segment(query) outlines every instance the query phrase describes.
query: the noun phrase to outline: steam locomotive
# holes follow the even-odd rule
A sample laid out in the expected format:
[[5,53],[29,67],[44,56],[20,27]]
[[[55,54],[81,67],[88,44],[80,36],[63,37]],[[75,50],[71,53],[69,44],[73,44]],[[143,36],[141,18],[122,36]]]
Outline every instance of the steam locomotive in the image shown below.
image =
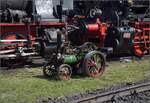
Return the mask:
[[[148,1],[142,1],[126,0],[106,1],[77,1],[79,0],[75,1],[75,7],[73,11],[76,12],[77,18],[75,21],[71,20],[70,21],[76,22],[75,26],[79,27],[81,29],[77,29],[70,33],[70,37],[71,41],[75,44],[81,44],[87,41],[89,41],[95,43],[99,48],[103,48],[103,50],[108,52],[113,49],[113,53],[117,54],[120,53],[128,53],[133,54],[140,57],[148,53],[149,51],[149,44],[150,39],[149,34],[150,30],[149,27],[150,23],[150,19],[149,10],[150,10]],[[99,22],[97,22],[97,19],[99,19]]]
[[[150,40],[149,32],[150,30],[149,25],[150,23],[148,19],[149,17],[149,5],[147,1],[143,1],[140,6],[138,2],[130,0],[118,0],[114,1],[94,0],[87,0],[89,1],[81,0],[11,0],[7,1],[5,0],[1,0],[2,5],[0,8],[1,23],[0,24],[1,29],[0,34],[0,57],[2,61],[3,65],[11,66],[15,64],[22,63],[22,61],[27,60],[28,57],[34,55],[39,55],[45,58],[49,62],[43,66],[43,71],[44,75],[52,77],[56,76],[60,79],[66,80],[70,79],[72,73],[83,73],[87,75],[92,77],[96,77],[101,76],[105,69],[105,55],[103,54],[112,53],[131,52],[140,57],[148,53]],[[140,7],[143,17],[139,17],[134,11],[137,11]]]
[[14,64],[24,63],[22,62],[28,58],[25,57],[31,56],[37,54],[37,47],[40,47],[41,44],[40,44],[44,37],[43,36],[41,32],[43,28],[44,33],[45,31],[49,32],[55,35],[53,36],[55,37],[57,29],[59,30],[65,27],[65,24],[62,22],[60,22],[60,15],[58,15],[57,11],[59,12],[61,8],[60,0],[51,0],[47,1],[37,0],[38,1],[32,0],[0,0],[1,4],[0,11],[1,20],[0,27],[1,27],[0,34],[0,52],[1,64],[9,66],[10,66]]

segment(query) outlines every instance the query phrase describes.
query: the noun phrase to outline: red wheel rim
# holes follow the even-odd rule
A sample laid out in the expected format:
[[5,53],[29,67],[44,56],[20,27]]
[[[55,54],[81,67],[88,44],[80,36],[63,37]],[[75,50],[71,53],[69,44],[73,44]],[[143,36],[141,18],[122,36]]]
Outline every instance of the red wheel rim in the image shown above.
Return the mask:
[[97,54],[92,55],[88,60],[87,58],[86,65],[87,71],[89,76],[91,77],[95,77],[93,78],[98,77],[102,75],[104,71],[104,67],[102,65],[104,61],[102,57],[101,59],[101,55]]
[[[20,36],[17,38],[17,34],[13,33],[15,34],[10,34],[2,38],[4,39],[1,40],[17,40],[26,39],[24,37]],[[9,45],[10,43],[10,46],[8,46],[4,47],[8,49],[13,49],[17,47],[15,46],[23,47],[25,45],[22,43],[17,43],[17,45],[11,45],[12,44],[14,43],[10,41],[6,42],[8,41],[2,43],[0,44],[4,44]]]
[[70,66],[66,64],[62,64],[59,68],[58,75],[59,79],[62,80],[67,80],[71,79],[71,73],[72,75],[71,67]]

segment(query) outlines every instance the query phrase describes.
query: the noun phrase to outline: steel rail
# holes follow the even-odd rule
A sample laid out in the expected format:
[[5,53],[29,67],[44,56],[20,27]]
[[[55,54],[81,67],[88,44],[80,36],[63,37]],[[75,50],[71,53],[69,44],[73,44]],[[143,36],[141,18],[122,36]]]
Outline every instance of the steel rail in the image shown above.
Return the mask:
[[105,92],[92,96],[87,97],[77,100],[70,102],[73,103],[94,103],[105,102],[110,100],[114,97],[118,97],[123,96],[130,95],[130,94],[135,92],[138,93],[150,90],[150,82],[146,82],[148,83],[136,84],[138,85],[132,85],[128,87],[121,88],[116,90],[113,90]]
[[18,40],[0,40],[0,42],[27,42],[29,40],[25,39],[22,39]]
[[20,56],[22,57],[35,55],[38,53],[35,52],[31,52],[33,53],[22,53],[18,55],[14,54],[1,55],[0,54],[0,59],[5,58],[14,58]]

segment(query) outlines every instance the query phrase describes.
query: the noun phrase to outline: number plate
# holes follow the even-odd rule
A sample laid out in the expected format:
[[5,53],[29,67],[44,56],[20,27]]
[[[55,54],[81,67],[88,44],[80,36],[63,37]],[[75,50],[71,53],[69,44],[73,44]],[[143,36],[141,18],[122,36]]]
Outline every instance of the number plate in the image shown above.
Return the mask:
[[123,38],[130,38],[131,36],[131,34],[129,33],[124,33]]

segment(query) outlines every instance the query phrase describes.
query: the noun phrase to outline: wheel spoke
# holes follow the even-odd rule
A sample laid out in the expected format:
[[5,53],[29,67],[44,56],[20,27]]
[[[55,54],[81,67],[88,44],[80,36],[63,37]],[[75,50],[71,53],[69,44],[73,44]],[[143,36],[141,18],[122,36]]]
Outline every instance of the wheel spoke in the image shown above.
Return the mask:
[[95,62],[101,62],[101,57],[100,59],[99,55],[97,55],[97,61]]
[[44,75],[49,77],[53,76],[55,68],[55,66],[51,64],[46,64],[43,69],[43,73]]
[[88,59],[88,64],[86,64],[90,67],[96,66],[95,62],[94,61],[90,59],[89,61]]
[[90,68],[90,73],[93,75],[95,75],[99,73],[99,70],[96,68]]
[[94,62],[96,61],[96,55],[92,55],[94,56],[92,57]]

